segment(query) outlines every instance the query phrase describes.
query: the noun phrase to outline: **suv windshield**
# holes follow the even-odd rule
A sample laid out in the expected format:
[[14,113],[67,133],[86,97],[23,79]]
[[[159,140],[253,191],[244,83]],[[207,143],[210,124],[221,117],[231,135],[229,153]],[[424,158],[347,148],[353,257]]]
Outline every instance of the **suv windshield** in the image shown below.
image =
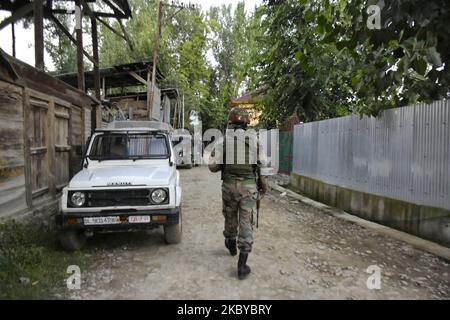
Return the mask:
[[106,133],[95,136],[88,158],[95,160],[133,159],[164,159],[169,157],[169,153],[166,136],[162,134],[152,133]]

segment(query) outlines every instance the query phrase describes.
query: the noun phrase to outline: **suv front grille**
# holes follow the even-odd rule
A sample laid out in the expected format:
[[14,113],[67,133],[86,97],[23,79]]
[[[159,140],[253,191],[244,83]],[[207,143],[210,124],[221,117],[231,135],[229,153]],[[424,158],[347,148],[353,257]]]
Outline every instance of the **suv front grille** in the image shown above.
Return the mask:
[[[98,207],[121,206],[142,206],[155,205],[151,200],[150,193],[155,189],[111,189],[109,190],[95,190],[83,191],[86,196],[86,204],[82,207]],[[169,203],[169,193],[167,188],[162,188],[166,191],[167,195],[166,200],[162,203],[160,205]],[[71,191],[69,194],[69,200],[72,193]],[[70,207],[70,200],[69,205]]]

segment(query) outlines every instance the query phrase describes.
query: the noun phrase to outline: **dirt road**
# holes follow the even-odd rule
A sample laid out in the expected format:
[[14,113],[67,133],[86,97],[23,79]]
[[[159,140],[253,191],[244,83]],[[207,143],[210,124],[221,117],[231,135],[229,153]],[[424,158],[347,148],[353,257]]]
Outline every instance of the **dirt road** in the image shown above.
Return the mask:
[[[357,225],[346,222],[273,191],[262,200],[259,227],[254,233],[255,242],[253,251],[248,262],[253,271],[248,279],[241,281],[236,278],[237,257],[231,257],[223,245],[220,182],[219,174],[210,174],[206,167],[197,167],[190,170],[181,170],[183,193],[183,242],[178,245],[164,245],[162,229],[145,233],[106,235],[96,235],[89,243],[83,254],[94,255],[95,265],[91,270],[82,270],[82,288],[71,292],[71,298],[76,299],[450,299],[450,264],[431,254],[419,251],[407,244],[376,234]],[[369,290],[366,284],[369,275],[366,270],[371,264],[381,267],[381,289]]]

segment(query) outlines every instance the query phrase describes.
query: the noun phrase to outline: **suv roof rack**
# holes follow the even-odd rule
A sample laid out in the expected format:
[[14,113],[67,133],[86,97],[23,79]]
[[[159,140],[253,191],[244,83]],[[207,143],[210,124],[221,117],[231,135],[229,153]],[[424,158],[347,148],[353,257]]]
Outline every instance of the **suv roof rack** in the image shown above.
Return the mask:
[[118,131],[124,130],[129,131],[133,130],[154,131],[152,130],[161,131],[172,132],[173,130],[171,125],[163,122],[157,121],[115,121],[108,124],[107,127],[96,131]]

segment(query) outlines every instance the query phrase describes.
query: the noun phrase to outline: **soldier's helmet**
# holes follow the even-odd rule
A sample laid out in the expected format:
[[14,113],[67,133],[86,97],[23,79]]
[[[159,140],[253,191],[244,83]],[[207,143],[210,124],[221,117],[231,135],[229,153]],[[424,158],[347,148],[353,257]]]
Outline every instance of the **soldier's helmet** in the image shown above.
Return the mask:
[[237,107],[234,107],[229,113],[227,122],[229,123],[227,124],[232,124],[246,126],[250,123],[250,119],[249,114],[245,109]]

